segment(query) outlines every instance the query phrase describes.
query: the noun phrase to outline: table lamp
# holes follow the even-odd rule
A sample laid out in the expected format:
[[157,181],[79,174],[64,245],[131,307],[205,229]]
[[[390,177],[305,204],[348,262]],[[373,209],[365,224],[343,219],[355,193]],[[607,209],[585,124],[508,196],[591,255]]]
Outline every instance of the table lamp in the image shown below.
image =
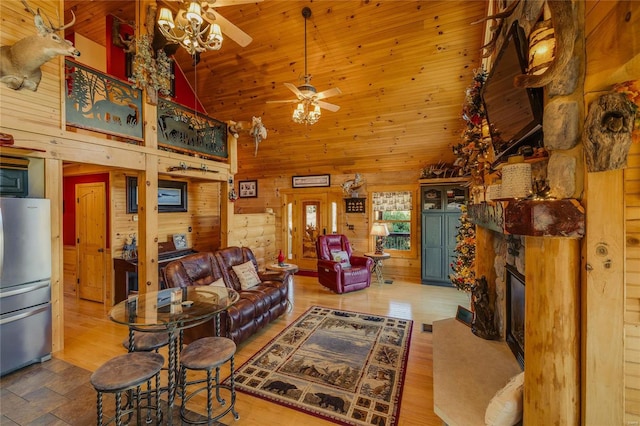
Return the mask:
[[389,235],[389,231],[387,227],[386,223],[374,223],[371,229],[370,235],[376,236],[376,242],[375,255],[379,255],[383,254],[384,243],[385,237]]

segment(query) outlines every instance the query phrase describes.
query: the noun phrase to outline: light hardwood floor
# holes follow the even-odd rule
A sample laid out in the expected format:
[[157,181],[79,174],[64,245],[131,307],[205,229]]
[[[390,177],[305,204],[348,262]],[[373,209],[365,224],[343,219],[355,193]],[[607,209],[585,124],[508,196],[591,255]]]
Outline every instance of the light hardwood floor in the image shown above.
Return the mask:
[[[295,276],[290,288],[290,298],[293,302],[291,310],[240,345],[235,358],[237,368],[241,365],[311,306],[316,305],[414,320],[405,384],[402,397],[399,425],[442,425],[442,421],[433,413],[432,360],[432,333],[422,331],[423,324],[430,324],[436,320],[455,316],[458,304],[468,307],[469,299],[467,294],[454,289],[399,281],[382,285],[375,283],[368,289],[341,295],[332,293],[320,285],[314,277]],[[124,353],[121,343],[127,334],[126,327],[114,323],[108,319],[107,311],[102,305],[85,301],[78,301],[68,296],[65,300],[65,349],[53,356],[92,371],[112,357]],[[240,415],[238,422],[229,414],[221,420],[227,425],[328,425],[330,422],[238,392],[236,408]],[[204,407],[204,400],[194,399],[195,403]],[[227,377],[228,371],[223,370],[222,377]]]

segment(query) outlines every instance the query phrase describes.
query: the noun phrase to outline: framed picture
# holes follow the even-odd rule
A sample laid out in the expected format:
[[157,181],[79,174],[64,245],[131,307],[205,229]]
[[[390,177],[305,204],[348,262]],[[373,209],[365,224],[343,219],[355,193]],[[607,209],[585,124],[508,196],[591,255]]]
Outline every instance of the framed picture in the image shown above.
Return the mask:
[[330,177],[329,173],[324,175],[319,175],[297,176],[292,176],[292,187],[295,188],[318,187],[330,187]]
[[470,327],[473,319],[473,313],[467,309],[459,305],[458,306],[456,315],[456,319],[466,325]]
[[[187,212],[187,182],[162,180],[158,180],[158,212]],[[127,214],[138,213],[138,190],[137,177],[128,177],[126,179],[126,184]]]
[[187,245],[186,234],[173,234],[172,238],[173,240],[174,245],[176,249],[182,249],[187,248]]
[[239,198],[253,198],[257,197],[258,191],[257,184],[257,180],[251,180],[247,181],[239,181]]

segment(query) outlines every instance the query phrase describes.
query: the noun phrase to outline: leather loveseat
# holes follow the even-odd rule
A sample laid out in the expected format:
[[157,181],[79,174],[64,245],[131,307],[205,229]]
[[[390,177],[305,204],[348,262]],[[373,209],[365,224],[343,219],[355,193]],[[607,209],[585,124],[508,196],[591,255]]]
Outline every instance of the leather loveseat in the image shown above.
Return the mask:
[[[226,287],[235,289],[240,294],[240,299],[226,311],[220,314],[220,334],[233,340],[237,345],[286,312],[288,305],[288,272],[273,272],[259,273],[255,256],[248,247],[227,247],[214,252],[202,252],[189,255],[168,264],[164,271],[167,287],[182,287],[198,285],[210,285],[221,279]],[[251,262],[261,282],[251,288],[243,289],[238,276],[232,267]],[[204,336],[214,336],[216,328],[215,319],[204,324],[185,330],[184,335],[186,344]]]

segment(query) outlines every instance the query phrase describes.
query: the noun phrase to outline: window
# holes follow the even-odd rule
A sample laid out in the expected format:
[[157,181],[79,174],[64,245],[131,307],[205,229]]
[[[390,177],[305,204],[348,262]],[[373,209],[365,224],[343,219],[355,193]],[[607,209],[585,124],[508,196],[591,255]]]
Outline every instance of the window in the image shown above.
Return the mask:
[[[414,191],[399,191],[372,192],[372,223],[377,222],[381,222],[386,223],[390,234],[385,238],[384,250],[392,252],[392,256],[403,257],[410,257],[415,256],[416,251],[415,238],[416,227],[413,212],[413,201],[415,197]],[[375,245],[375,238],[372,236],[372,244]]]

